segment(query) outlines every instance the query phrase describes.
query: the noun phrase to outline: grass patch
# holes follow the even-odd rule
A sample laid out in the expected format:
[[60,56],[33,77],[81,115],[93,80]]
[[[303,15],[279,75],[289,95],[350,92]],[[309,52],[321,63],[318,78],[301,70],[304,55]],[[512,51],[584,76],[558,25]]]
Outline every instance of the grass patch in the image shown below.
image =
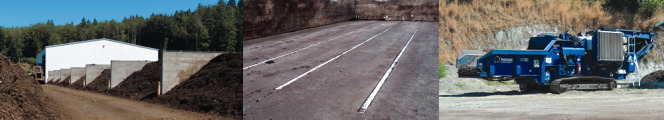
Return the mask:
[[445,72],[447,68],[440,63],[439,64],[439,78],[442,78],[446,76]]
[[487,85],[491,86],[496,85],[517,85],[516,82],[512,81],[493,81],[483,80],[483,82]]
[[464,84],[459,82],[458,81],[455,85],[460,88],[462,88],[466,85]]

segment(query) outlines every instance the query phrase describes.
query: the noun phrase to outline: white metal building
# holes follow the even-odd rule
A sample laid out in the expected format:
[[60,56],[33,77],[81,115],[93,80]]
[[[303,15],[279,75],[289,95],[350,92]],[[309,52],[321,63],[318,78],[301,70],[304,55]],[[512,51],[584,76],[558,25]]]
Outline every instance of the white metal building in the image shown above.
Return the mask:
[[103,39],[96,39],[76,42],[47,46],[46,45],[44,58],[46,82],[50,82],[48,80],[49,71],[64,69],[68,69],[72,67],[84,67],[88,64],[110,64],[112,60],[139,60],[158,61],[158,49],[138,45],[114,40],[102,38]]

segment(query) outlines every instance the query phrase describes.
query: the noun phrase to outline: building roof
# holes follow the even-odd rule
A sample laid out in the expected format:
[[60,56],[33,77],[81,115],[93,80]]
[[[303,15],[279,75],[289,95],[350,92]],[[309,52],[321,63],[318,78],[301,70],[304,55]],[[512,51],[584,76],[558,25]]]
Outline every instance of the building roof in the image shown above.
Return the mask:
[[45,47],[46,48],[58,47],[71,45],[83,43],[93,42],[102,41],[106,41],[118,43],[127,45],[142,48],[149,49],[158,51],[158,49],[144,46],[133,44],[125,42],[115,40],[104,38],[99,38],[101,39],[96,39],[81,41],[67,43],[54,45],[50,45]]

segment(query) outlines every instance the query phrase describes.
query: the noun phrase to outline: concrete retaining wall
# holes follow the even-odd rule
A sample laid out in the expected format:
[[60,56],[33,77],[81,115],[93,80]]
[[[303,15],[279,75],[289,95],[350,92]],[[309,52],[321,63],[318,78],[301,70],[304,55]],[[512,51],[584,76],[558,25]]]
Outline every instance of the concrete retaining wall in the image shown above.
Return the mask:
[[85,86],[91,82],[100,75],[101,75],[101,72],[106,69],[110,69],[111,67],[111,65],[107,65],[93,64],[87,64],[85,68],[85,79],[84,86]]
[[59,79],[59,70],[55,70],[51,71],[48,72],[53,73],[48,75],[50,76],[46,79],[48,79],[47,82],[58,82],[53,80],[55,80]]
[[370,0],[356,0],[356,6],[355,4],[354,14],[357,19],[368,20],[392,20],[411,21],[415,20],[430,21],[437,21],[439,14],[438,7],[439,5],[437,0],[388,0],[384,1]]
[[62,75],[61,70],[55,70],[54,71],[53,70],[54,74],[53,78],[54,77],[53,79],[56,83],[61,81],[61,77]]
[[[48,75],[48,78],[46,80],[46,82],[48,82],[52,80],[53,78],[53,74]],[[49,71],[47,72],[53,73],[53,71]]]
[[192,75],[199,71],[202,67],[215,57],[223,53],[220,52],[163,52],[162,75],[162,85],[160,94],[167,93],[171,89],[181,82],[186,80]]
[[70,77],[71,70],[69,69],[61,69],[60,72],[60,80],[59,82],[68,81],[70,80],[65,78]]
[[72,67],[70,73],[71,77],[70,84],[72,84],[78,80],[85,75],[85,68],[83,67]]
[[140,70],[147,64],[155,61],[111,61],[111,80],[110,78],[111,84],[111,88],[115,87],[115,86],[119,85],[120,82],[124,81],[126,77],[139,70]]

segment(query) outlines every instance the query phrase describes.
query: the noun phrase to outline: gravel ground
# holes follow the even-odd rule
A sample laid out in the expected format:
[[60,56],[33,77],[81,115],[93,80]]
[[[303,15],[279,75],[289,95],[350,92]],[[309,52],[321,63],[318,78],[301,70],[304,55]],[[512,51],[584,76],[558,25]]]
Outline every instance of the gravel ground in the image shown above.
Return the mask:
[[439,87],[439,95],[450,95],[467,93],[474,92],[500,92],[520,90],[519,89],[518,85],[487,85],[484,80],[480,78],[464,77],[458,77],[457,71],[458,69],[452,65],[446,64],[447,70],[445,72],[446,76],[439,79],[440,84]]
[[542,119],[662,119],[664,110],[661,106],[664,106],[664,89],[617,89],[612,91],[570,91],[559,95],[547,93],[529,93],[505,92],[478,94],[442,95],[439,98],[439,111],[440,119]]
[[570,91],[560,94],[553,94],[539,91],[523,93],[518,91],[518,85],[497,85],[489,86],[485,84],[482,79],[476,78],[458,78],[455,67],[451,65],[445,65],[448,69],[446,72],[446,77],[440,79],[439,100],[439,119],[470,119],[474,120],[479,119],[660,119],[663,117],[664,107],[664,89],[617,89],[610,91]]

